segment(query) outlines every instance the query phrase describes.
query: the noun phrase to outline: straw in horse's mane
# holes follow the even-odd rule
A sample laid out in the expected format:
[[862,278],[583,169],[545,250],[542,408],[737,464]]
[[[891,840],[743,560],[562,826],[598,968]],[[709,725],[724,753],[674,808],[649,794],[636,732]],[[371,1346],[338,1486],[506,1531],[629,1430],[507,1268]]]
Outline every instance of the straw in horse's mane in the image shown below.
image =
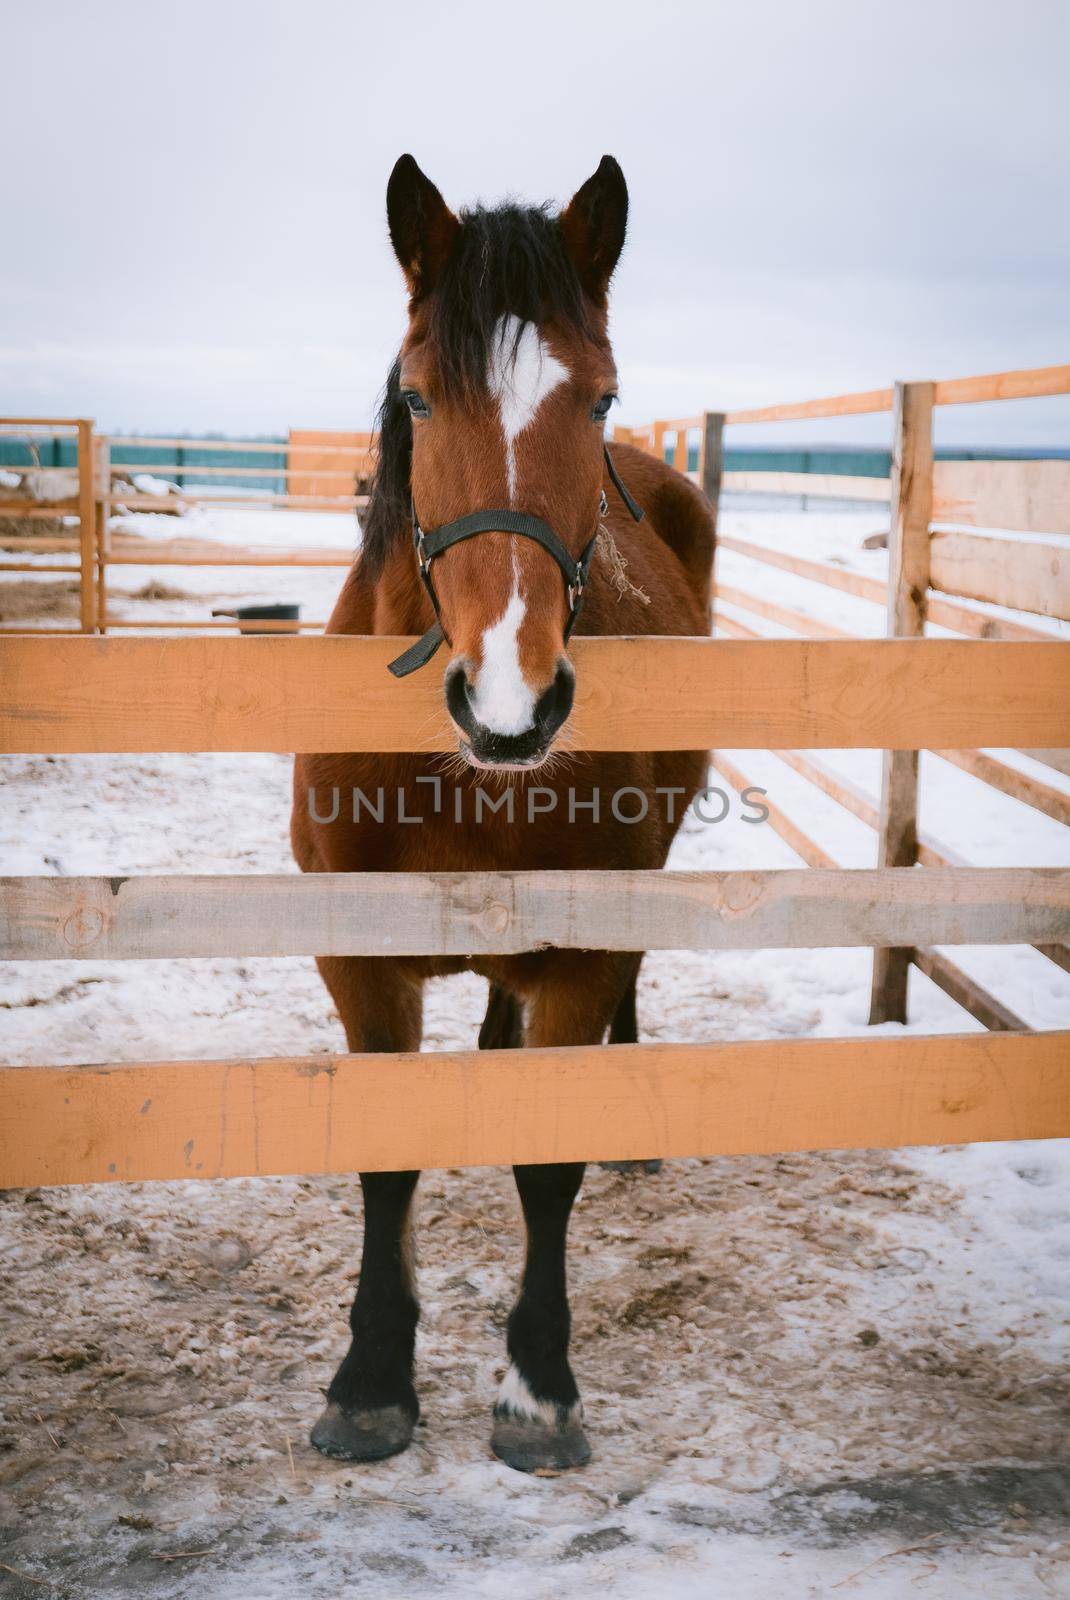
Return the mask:
[[[428,303],[428,338],[434,350],[438,380],[445,395],[462,399],[483,393],[502,317],[513,316],[514,353],[528,323],[539,325],[552,321],[581,329],[589,339],[603,337],[591,319],[589,302],[566,246],[558,221],[547,206],[526,208],[506,203],[498,208],[462,211],[455,244]],[[378,460],[363,528],[362,571],[373,581],[379,576],[388,553],[407,537],[410,521],[412,421],[400,390],[400,360],[395,361],[387,378],[377,418]]]

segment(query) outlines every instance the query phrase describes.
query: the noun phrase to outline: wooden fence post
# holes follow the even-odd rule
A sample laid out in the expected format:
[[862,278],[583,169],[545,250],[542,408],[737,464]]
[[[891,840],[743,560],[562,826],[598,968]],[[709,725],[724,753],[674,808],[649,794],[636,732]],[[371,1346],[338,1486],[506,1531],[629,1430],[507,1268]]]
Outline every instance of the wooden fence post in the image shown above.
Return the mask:
[[89,420],[78,420],[77,425],[79,530],[80,534],[80,595],[81,629],[82,633],[94,633],[96,626],[95,577],[96,509],[95,491],[94,424]]
[[698,468],[700,486],[710,501],[716,520],[723,468],[723,433],[725,422],[724,413],[706,411],[703,415]]
[[96,509],[96,595],[97,630],[102,635],[107,634],[107,561],[110,548],[111,486],[111,457],[110,438],[102,435],[98,440],[98,495]]
[[[698,469],[699,483],[711,506],[715,533],[717,524],[723,467],[723,434],[726,416],[719,412],[704,412],[702,420]],[[712,626],[717,593],[716,572],[716,546],[715,542],[713,567],[710,574],[710,617]]]
[[[894,392],[890,530],[888,548],[887,635],[920,638],[924,633],[930,572],[930,532],[933,486],[932,414],[934,385],[930,382],[896,383]],[[883,867],[916,865],[919,751],[885,750],[883,758],[877,865]],[[869,1024],[907,1020],[907,981],[912,952],[908,949],[875,949],[874,956]]]

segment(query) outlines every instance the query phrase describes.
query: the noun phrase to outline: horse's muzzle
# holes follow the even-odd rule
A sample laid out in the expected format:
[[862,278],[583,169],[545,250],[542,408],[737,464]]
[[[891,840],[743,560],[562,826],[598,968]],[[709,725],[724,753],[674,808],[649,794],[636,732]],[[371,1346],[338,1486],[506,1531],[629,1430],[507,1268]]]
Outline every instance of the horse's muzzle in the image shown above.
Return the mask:
[[486,727],[475,716],[472,703],[472,689],[465,660],[455,660],[446,671],[444,685],[447,707],[453,721],[463,735],[462,750],[473,766],[503,770],[529,769],[539,766],[546,757],[554,738],[570,714],[573,702],[575,678],[574,671],[566,657],[559,660],[554,680],[535,702],[532,727],[517,733],[505,734]]

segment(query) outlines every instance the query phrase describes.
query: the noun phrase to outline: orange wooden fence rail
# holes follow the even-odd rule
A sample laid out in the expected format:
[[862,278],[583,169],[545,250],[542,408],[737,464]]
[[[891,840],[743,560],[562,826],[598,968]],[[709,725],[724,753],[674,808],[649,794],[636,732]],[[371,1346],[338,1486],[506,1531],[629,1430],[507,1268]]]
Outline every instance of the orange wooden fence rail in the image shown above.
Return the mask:
[[[571,747],[584,750],[837,747],[906,749],[1010,744],[1070,745],[1068,648],[1061,643],[980,642],[957,640],[781,640],[754,642],[672,637],[634,638],[576,637],[571,646],[577,677],[576,705],[570,724]],[[456,749],[457,736],[445,712],[439,669],[396,681],[386,669],[405,640],[376,636],[277,639],[0,639],[0,752],[18,753],[194,751],[442,751]]]
[[1070,1135],[1070,1033],[791,1040],[434,1053],[0,1069],[0,1186],[410,1169],[527,1162],[633,1159],[1041,1138]]

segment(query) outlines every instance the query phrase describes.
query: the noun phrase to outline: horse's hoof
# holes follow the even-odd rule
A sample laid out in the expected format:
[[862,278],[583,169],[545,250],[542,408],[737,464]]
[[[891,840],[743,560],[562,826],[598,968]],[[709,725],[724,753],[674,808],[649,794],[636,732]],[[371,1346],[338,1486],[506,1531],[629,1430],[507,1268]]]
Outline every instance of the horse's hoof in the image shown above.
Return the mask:
[[522,1418],[508,1412],[495,1416],[491,1442],[492,1452],[509,1467],[525,1473],[558,1472],[580,1467],[589,1461],[591,1452],[577,1408],[562,1423],[555,1425],[534,1418]]
[[326,1456],[338,1459],[363,1462],[381,1460],[403,1451],[412,1441],[415,1418],[399,1405],[345,1412],[336,1402],[330,1402],[312,1429],[310,1437],[312,1445]]
[[644,1160],[604,1161],[597,1164],[604,1169],[620,1173],[636,1173],[640,1172],[650,1175],[658,1174],[662,1169],[663,1163],[661,1159],[648,1159]]

